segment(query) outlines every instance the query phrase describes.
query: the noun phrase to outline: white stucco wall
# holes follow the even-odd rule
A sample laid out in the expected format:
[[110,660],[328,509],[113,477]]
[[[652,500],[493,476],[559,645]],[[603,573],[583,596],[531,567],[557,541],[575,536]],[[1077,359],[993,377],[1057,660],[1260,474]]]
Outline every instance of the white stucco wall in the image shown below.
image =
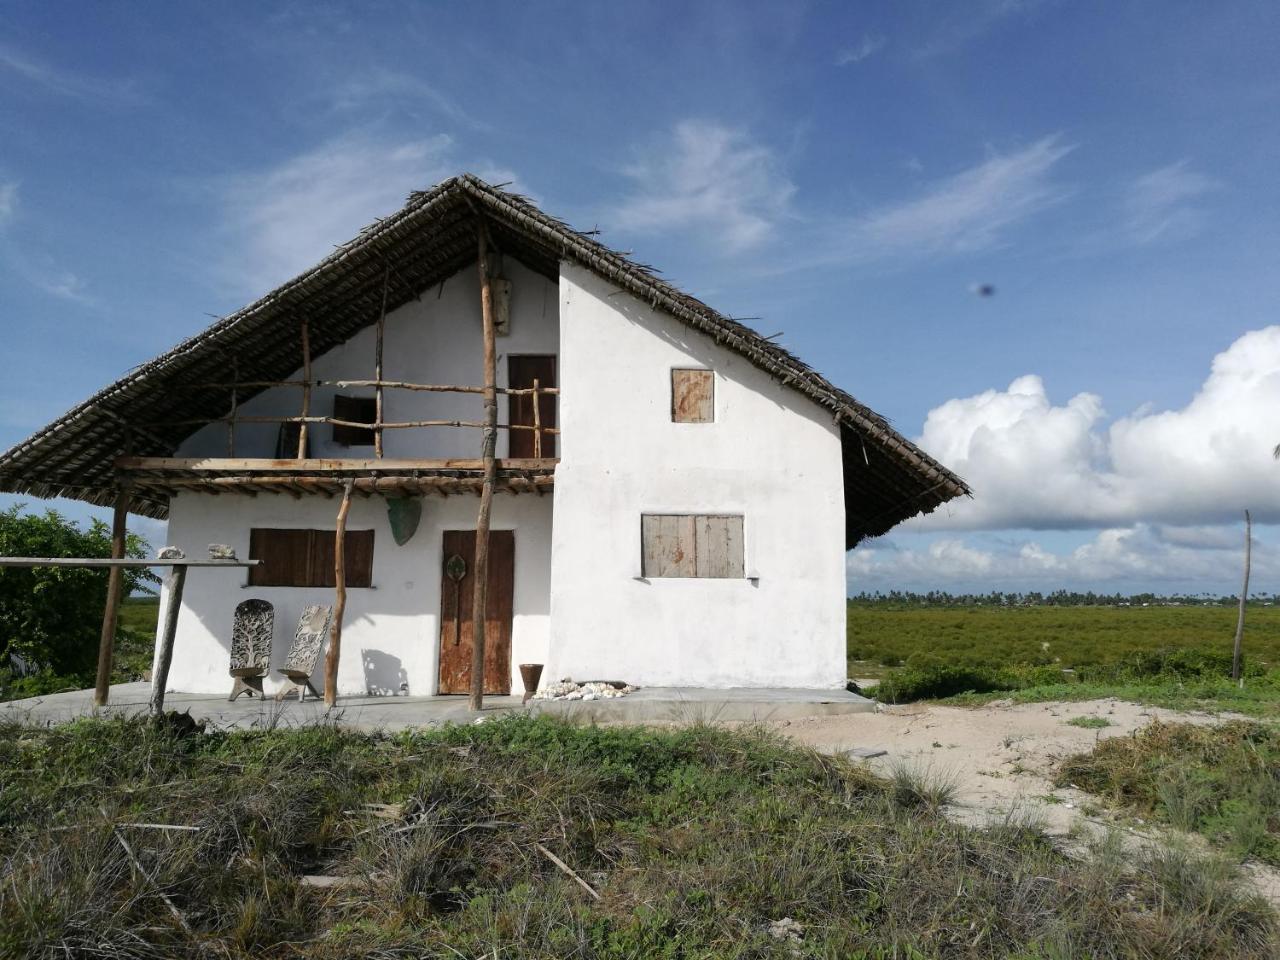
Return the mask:
[[[743,359],[573,264],[562,264],[560,290],[562,452],[556,475],[551,587],[552,640],[546,677],[624,679],[648,685],[839,687],[845,681],[845,611],[843,482],[839,435],[829,412],[773,380]],[[747,580],[640,579],[642,513],[740,513],[743,517]],[[673,424],[670,415],[670,369],[707,366],[715,372],[715,423]]]
[[[374,529],[373,589],[349,588],[338,677],[340,694],[431,695],[437,690],[440,596],[443,530],[475,528],[477,501],[476,497],[425,498],[420,526],[411,541],[398,547],[391,535],[383,498],[353,499],[348,529]],[[302,609],[311,603],[333,604],[332,588],[247,587],[247,572],[193,568],[188,573],[169,681],[169,689],[192,692],[228,693],[229,646],[234,606],[250,596],[266,599],[275,606],[272,670],[266,690],[279,689],[277,669],[284,662]],[[209,543],[230,543],[241,557],[247,557],[251,527],[334,529],[336,502],[320,497],[261,496],[253,498],[182,493],[172,501],[168,541],[194,556],[203,556]],[[512,692],[523,690],[517,667],[520,662],[545,662],[548,650],[552,497],[498,495],[494,500],[492,528],[515,530],[515,582],[512,651]],[[314,676],[323,677],[323,657]],[[161,621],[167,597],[162,592]]]

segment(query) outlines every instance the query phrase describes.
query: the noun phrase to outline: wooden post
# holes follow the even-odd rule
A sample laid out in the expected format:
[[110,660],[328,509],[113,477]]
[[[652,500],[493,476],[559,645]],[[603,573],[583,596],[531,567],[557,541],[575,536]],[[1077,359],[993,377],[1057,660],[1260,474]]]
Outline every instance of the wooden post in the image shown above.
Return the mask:
[[232,384],[231,401],[228,422],[228,457],[235,458],[236,421],[238,408],[238,362],[232,357]]
[[374,433],[376,458],[382,458],[384,454],[383,447],[383,430],[381,425],[384,419],[383,371],[384,337],[389,278],[389,266],[384,269],[384,278],[381,307],[376,329],[375,368],[375,428]]
[[1245,514],[1246,528],[1244,578],[1241,594],[1239,599],[1238,618],[1234,641],[1232,669],[1232,680],[1243,686],[1242,671],[1242,643],[1247,599],[1249,587],[1251,559],[1251,520],[1250,513],[1246,509]]
[[344,485],[344,492],[337,518],[335,534],[335,603],[329,646],[326,656],[324,698],[327,707],[335,707],[338,665],[340,657],[341,635],[346,603],[345,546],[346,525],[354,482],[348,479]]
[[303,360],[302,410],[301,415],[304,418],[299,427],[299,434],[297,459],[305,459],[307,454],[307,446],[308,424],[305,419],[310,415],[311,375],[311,360],[308,323],[304,318],[301,324],[301,337]]
[[484,362],[484,411],[483,458],[484,476],[476,532],[472,619],[473,625],[473,651],[469,708],[478,712],[483,707],[485,648],[485,631],[487,615],[487,573],[488,569],[490,517],[496,474],[497,403],[496,398],[496,346],[488,256],[488,235],[484,221],[480,219],[477,226]]
[[[109,569],[107,592],[100,638],[94,701],[96,706],[104,706],[108,702],[110,677],[113,661],[114,640],[117,627],[119,606],[122,598],[124,571],[122,567],[114,566]],[[127,514],[130,496],[127,486],[122,486],[117,493],[113,515],[111,538],[111,558],[122,559],[125,555],[127,536]]]
[[186,564],[176,564],[173,568],[166,601],[165,616],[153,666],[152,687],[150,703],[150,713],[153,718],[161,716],[164,710],[164,699],[172,657],[178,617],[181,605],[187,569]]
[[535,377],[532,384],[533,418],[534,434],[533,453],[534,459],[540,459],[542,455],[542,435],[540,415],[540,395],[539,391],[540,383]]

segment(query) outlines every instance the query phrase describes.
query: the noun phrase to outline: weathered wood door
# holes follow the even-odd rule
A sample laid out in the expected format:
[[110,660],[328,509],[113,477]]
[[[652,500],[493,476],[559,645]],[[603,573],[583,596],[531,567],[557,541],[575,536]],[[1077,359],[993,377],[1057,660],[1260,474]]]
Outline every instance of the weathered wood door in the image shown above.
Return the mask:
[[[555,355],[523,355],[508,357],[508,373],[509,387],[516,389],[529,389],[536,379],[540,388],[557,387],[557,359]],[[546,429],[556,427],[557,395],[539,395],[538,413],[542,430],[541,457],[556,457],[556,435],[545,433]],[[510,424],[534,426],[533,399],[532,395],[508,396],[508,415]],[[514,458],[531,458],[535,456],[534,430],[509,430],[509,457]]]
[[[472,606],[474,582],[475,530],[456,530],[443,532],[443,568],[441,574],[441,618],[439,672],[439,694],[464,694],[470,691],[473,644]],[[493,529],[490,533],[485,655],[485,694],[509,694],[511,673],[511,639],[514,585],[514,531]]]

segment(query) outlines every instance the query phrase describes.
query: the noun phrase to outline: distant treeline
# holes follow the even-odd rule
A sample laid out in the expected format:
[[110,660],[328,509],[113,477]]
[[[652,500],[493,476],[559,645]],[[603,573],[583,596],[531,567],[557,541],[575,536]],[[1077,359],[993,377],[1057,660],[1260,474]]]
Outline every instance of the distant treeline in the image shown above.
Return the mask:
[[[1145,593],[1128,595],[1060,590],[1049,593],[1035,591],[1009,593],[994,591],[986,593],[951,593],[943,591],[916,592],[892,590],[887,592],[863,593],[848,597],[848,603],[855,605],[946,606],[1233,606],[1238,603],[1238,595],[1212,595],[1208,593],[1164,595]],[[1251,604],[1269,605],[1275,601],[1276,595],[1260,592],[1249,595]]]

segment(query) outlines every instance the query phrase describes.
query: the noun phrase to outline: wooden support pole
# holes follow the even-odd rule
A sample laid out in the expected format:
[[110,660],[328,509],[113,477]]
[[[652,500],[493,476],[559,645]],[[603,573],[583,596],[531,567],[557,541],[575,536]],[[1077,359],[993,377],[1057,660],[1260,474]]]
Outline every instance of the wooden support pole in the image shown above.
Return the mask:
[[164,700],[176,633],[176,627],[181,606],[187,568],[186,564],[174,564],[169,582],[166,600],[165,615],[153,665],[152,688],[150,703],[150,714],[153,718],[161,716],[164,710]]
[[[104,706],[108,703],[110,675],[112,670],[114,642],[123,590],[124,568],[119,566],[114,566],[109,569],[107,592],[100,638],[94,701],[96,706]],[[130,497],[129,488],[122,486],[118,492],[114,506],[111,536],[111,557],[118,560],[125,556],[127,537],[127,514]]]
[[228,457],[235,458],[236,421],[238,409],[238,362],[232,357],[232,375],[233,381],[231,391],[231,401],[228,422]]
[[384,419],[383,370],[384,339],[389,277],[389,265],[384,271],[384,278],[381,307],[376,329],[375,364],[375,419],[376,426],[374,433],[376,458],[383,458],[383,430],[381,426]]
[[346,607],[345,541],[346,524],[354,485],[349,479],[344,485],[343,496],[337,517],[335,536],[335,604],[328,651],[326,655],[324,697],[326,706],[332,708],[336,703],[337,674],[340,655],[342,626]]
[[484,363],[484,426],[482,456],[484,476],[476,530],[475,561],[472,616],[473,628],[473,650],[469,707],[478,712],[483,707],[487,605],[487,579],[489,552],[490,517],[496,476],[497,405],[496,394],[496,346],[488,256],[488,233],[483,219],[479,219],[477,227]]
[[540,412],[540,399],[539,388],[540,384],[538,379],[534,379],[532,396],[534,437],[533,446],[533,454],[535,459],[540,459],[542,455],[542,434]]
[[311,358],[308,322],[304,319],[301,324],[301,339],[303,359],[303,374],[301,423],[299,431],[297,459],[305,459],[307,455],[308,423],[306,418],[310,416],[311,378]]
[[1251,560],[1251,519],[1250,512],[1246,509],[1245,514],[1246,530],[1244,564],[1244,577],[1242,589],[1239,600],[1237,625],[1234,640],[1232,668],[1232,680],[1243,686],[1242,671],[1242,644],[1247,600],[1249,588]]

